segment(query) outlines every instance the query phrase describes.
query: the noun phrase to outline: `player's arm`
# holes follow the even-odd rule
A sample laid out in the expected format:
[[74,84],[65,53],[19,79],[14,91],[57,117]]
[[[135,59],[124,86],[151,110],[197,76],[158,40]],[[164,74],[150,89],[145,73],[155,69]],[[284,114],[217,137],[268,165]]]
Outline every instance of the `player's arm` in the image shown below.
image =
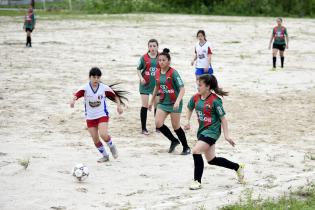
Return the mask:
[[84,96],[85,91],[81,89],[82,90],[77,91],[73,96],[72,100],[70,102],[70,107],[73,108],[76,101],[77,100],[82,97]]
[[274,38],[274,32],[272,32],[270,40],[268,49],[271,49],[271,45]]
[[158,86],[156,85],[152,94],[152,95],[149,105],[149,110],[151,111],[153,105],[155,101],[158,91]]
[[229,135],[228,124],[226,119],[224,115],[222,118],[221,116],[221,122],[222,126],[225,139],[227,141],[234,147],[235,146],[235,142],[231,139]]
[[191,111],[191,109],[187,107],[186,116],[186,121],[187,121],[185,126],[184,127],[185,130],[189,130],[190,128],[190,122],[193,111],[192,109]]
[[180,91],[174,105],[174,110],[177,110],[179,107],[181,101],[185,93],[185,89],[184,86],[181,86],[180,89]]
[[191,62],[192,67],[193,66],[195,61],[197,60],[197,54],[196,49],[195,49],[193,58]]
[[285,33],[286,45],[287,50],[289,47],[289,38],[286,28],[285,31],[286,29]]

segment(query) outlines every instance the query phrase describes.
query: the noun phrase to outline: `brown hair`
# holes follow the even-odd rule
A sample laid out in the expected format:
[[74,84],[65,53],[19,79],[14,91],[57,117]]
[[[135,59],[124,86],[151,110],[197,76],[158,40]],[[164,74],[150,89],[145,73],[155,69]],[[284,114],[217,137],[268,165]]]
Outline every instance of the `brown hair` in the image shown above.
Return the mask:
[[224,91],[223,90],[223,89],[218,86],[218,83],[216,77],[214,75],[210,75],[207,74],[203,75],[199,77],[199,81],[205,82],[204,83],[205,85],[210,87],[210,90],[213,90],[217,95],[224,96],[228,96],[228,92]]

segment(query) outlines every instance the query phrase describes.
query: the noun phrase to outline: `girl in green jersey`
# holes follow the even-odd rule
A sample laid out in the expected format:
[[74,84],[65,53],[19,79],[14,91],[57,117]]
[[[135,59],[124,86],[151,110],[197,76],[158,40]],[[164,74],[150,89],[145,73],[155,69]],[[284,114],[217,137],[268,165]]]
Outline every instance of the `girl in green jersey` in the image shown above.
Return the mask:
[[201,182],[204,166],[202,155],[203,153],[207,161],[210,165],[215,165],[235,170],[236,171],[240,182],[243,183],[244,175],[244,166],[230,161],[222,157],[215,157],[215,144],[221,133],[221,127],[222,125],[225,139],[234,147],[235,145],[234,141],[229,137],[228,126],[221,100],[218,95],[223,96],[227,95],[228,93],[219,88],[215,76],[211,75],[203,75],[199,77],[198,86],[198,93],[191,98],[188,104],[187,119],[188,123],[185,127],[186,131],[190,129],[190,121],[193,110],[195,109],[198,118],[199,126],[197,134],[198,141],[193,150],[193,156],[195,168],[194,171],[194,180],[189,189],[195,190],[201,188]]
[[[159,62],[160,68],[156,72],[155,78],[156,80],[156,84],[153,92],[153,96],[150,101],[149,108],[151,110],[153,104],[156,96],[159,91],[160,97],[159,102],[157,106],[157,110],[155,120],[156,128],[165,136],[172,142],[169,149],[169,153],[173,152],[176,146],[181,142],[183,147],[182,155],[190,154],[190,149],[187,142],[184,130],[180,127],[180,117],[181,115],[183,102],[182,101],[185,91],[184,84],[180,76],[177,71],[170,66],[171,56],[170,58],[169,49],[164,49],[162,53],[159,56]],[[168,115],[170,115],[173,129],[178,137],[178,139],[174,137],[174,136],[167,126],[164,124],[165,120]]]

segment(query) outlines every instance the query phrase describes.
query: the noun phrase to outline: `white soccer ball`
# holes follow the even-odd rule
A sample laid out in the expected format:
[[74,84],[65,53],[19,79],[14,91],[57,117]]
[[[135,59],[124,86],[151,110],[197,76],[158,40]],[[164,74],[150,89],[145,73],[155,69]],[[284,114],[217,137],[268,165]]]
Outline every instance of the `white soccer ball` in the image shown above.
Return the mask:
[[73,169],[72,174],[78,181],[82,181],[86,179],[87,179],[88,175],[89,177],[89,172],[88,168],[85,165],[81,164],[77,164]]

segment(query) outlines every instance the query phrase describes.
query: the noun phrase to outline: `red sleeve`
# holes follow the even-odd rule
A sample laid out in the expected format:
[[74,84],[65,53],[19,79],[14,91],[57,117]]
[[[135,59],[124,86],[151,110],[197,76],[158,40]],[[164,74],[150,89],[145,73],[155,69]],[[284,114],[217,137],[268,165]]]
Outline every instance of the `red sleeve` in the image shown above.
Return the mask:
[[105,93],[106,97],[113,98],[115,98],[116,94],[114,92],[110,91],[105,91]]
[[208,49],[208,55],[211,54],[212,54],[212,52],[209,46]]
[[74,94],[77,98],[78,99],[84,96],[85,91],[84,90],[80,90]]

